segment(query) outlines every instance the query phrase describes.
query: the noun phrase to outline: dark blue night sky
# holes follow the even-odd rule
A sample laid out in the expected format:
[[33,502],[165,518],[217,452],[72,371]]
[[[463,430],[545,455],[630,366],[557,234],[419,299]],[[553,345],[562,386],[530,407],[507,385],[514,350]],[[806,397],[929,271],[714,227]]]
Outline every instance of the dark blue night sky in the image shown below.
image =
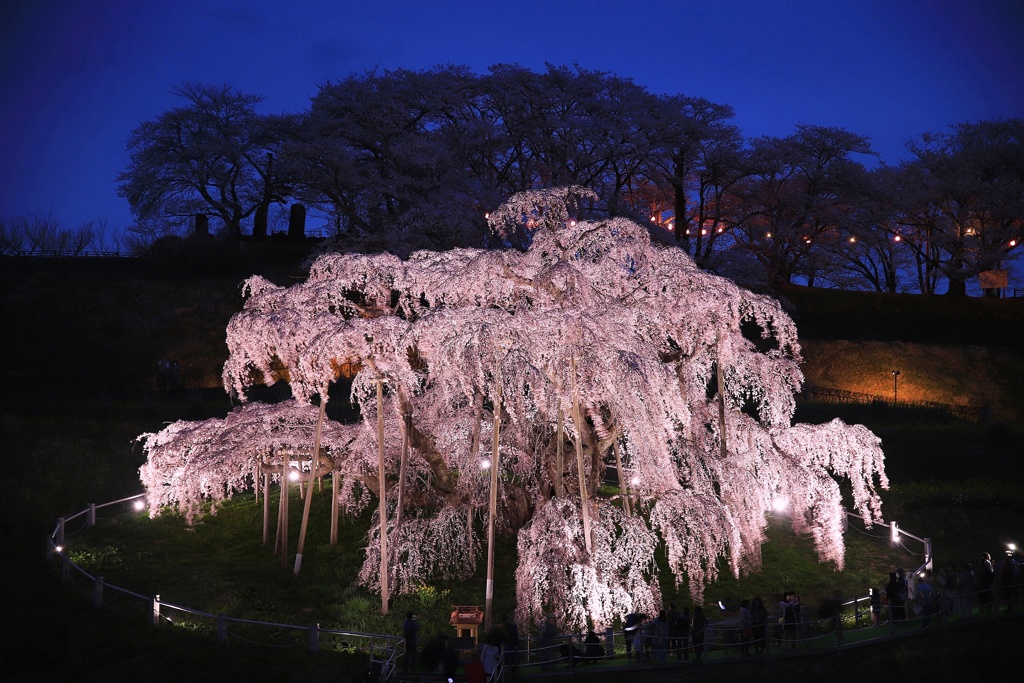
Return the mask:
[[539,71],[547,63],[614,72],[658,93],[683,93],[734,106],[737,123],[746,135],[789,135],[797,123],[844,127],[869,137],[883,161],[897,163],[909,138],[926,131],[943,131],[951,123],[1024,116],[1024,4],[1014,0],[727,0],[708,2],[657,0],[562,2],[466,0],[352,2],[348,0],[186,0],[143,2],[132,0],[9,0],[0,10],[0,215],[51,212],[64,228],[105,217],[113,228],[131,225],[127,202],[116,195],[115,175],[128,163],[124,147],[132,128],[179,103],[168,89],[186,79],[228,84],[265,96],[264,112],[292,112],[304,109],[319,84],[376,67],[422,69],[441,63],[464,64],[479,72],[496,63],[516,63]]

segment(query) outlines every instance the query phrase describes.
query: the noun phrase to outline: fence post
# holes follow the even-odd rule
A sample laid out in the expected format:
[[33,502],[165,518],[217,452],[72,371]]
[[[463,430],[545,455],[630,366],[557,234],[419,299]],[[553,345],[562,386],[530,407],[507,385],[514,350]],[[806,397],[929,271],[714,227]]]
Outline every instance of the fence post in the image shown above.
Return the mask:
[[836,613],[835,619],[836,639],[836,648],[837,652],[841,651],[842,645],[842,628],[841,615]]
[[614,632],[612,627],[608,627],[605,632],[605,654],[606,658],[611,659],[615,657],[614,644]]
[[96,507],[95,503],[89,503],[88,509],[87,522],[88,527],[94,527],[96,524]]
[[93,599],[93,604],[96,609],[101,608],[103,603],[103,598],[104,578],[101,576],[97,576],[94,582]]
[[319,637],[319,624],[315,623],[310,627],[309,640],[309,649],[311,653],[318,653]]
[[65,542],[65,518],[61,516],[58,520],[58,525],[55,544],[62,547]]
[[70,580],[70,561],[62,551],[59,555],[60,559],[61,579],[62,583],[68,583]]
[[160,616],[160,595],[158,594],[154,596],[152,603],[152,612],[151,617],[153,627],[159,626]]
[[228,638],[227,619],[225,614],[221,613],[217,615],[217,638],[218,642],[226,646],[228,642]]

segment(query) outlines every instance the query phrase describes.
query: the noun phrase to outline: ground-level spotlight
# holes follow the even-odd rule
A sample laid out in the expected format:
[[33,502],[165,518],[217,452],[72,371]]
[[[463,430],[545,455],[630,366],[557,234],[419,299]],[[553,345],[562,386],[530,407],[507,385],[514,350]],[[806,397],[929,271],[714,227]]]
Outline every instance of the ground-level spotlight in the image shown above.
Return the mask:
[[780,495],[774,497],[772,503],[772,507],[775,512],[779,513],[783,512],[787,509],[789,505],[789,501],[787,497]]

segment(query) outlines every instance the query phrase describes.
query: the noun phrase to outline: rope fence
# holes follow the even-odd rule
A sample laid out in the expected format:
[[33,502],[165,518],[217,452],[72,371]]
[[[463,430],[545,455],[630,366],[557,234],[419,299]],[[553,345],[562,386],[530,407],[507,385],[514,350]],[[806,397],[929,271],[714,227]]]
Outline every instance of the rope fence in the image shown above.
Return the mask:
[[[191,630],[211,634],[226,648],[232,641],[265,647],[306,648],[311,654],[326,649],[336,652],[363,655],[370,680],[387,680],[394,675],[397,659],[404,653],[404,641],[402,637],[323,628],[318,623],[305,626],[235,618],[222,614],[213,614],[162,600],[160,595],[143,595],[106,582],[102,576],[94,576],[72,561],[65,551],[67,538],[96,525],[98,511],[115,506],[130,506],[143,501],[144,493],[99,505],[93,504],[73,515],[60,518],[48,540],[47,556],[56,565],[62,581],[91,596],[94,608],[108,608],[141,617],[156,628],[163,624],[188,626]],[[73,532],[69,532],[69,522],[80,521]]]
[[[933,561],[930,539],[913,536],[894,522],[872,526],[848,523],[863,517],[847,512],[847,529],[904,547],[909,554],[923,559],[920,567],[908,576],[908,595],[904,605],[887,605],[879,596],[857,596],[835,605],[834,613],[826,615],[803,608],[797,620],[784,623],[782,610],[772,610],[763,624],[754,623],[752,632],[741,627],[738,615],[722,609],[716,618],[707,618],[703,633],[681,632],[656,620],[647,621],[631,632],[608,629],[599,634],[574,634],[528,638],[514,650],[503,650],[489,679],[490,683],[500,680],[510,667],[514,676],[540,676],[577,667],[645,669],[699,662],[738,660],[747,656],[771,657],[835,651],[918,634],[929,628],[945,628],[1000,613],[1000,603],[1011,609],[1020,576],[1009,586],[995,581],[991,587],[960,591],[935,586],[930,596],[916,591],[919,579],[931,573]],[[323,628],[318,624],[297,625],[241,619],[206,612],[162,600],[161,595],[144,595],[106,582],[71,561],[65,549],[66,539],[96,525],[99,511],[125,510],[142,503],[144,493],[98,505],[93,504],[70,516],[60,518],[48,540],[47,553],[60,572],[61,580],[91,596],[94,607],[114,609],[141,619],[156,627],[166,624],[183,625],[216,638],[224,647],[233,642],[272,648],[304,648],[313,654],[323,649],[362,656],[369,680],[385,681],[395,676],[398,659],[404,654],[404,638]],[[907,538],[922,542],[923,552],[916,552],[903,544]],[[870,533],[874,529],[887,529],[888,534]]]

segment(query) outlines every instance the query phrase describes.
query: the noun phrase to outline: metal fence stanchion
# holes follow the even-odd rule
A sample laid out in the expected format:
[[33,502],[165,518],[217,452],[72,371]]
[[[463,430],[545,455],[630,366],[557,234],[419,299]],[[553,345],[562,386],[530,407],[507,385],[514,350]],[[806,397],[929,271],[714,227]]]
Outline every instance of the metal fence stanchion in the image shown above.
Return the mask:
[[101,608],[103,603],[103,595],[104,581],[103,577],[99,576],[95,578],[93,590],[93,604],[95,608]]
[[312,653],[317,653],[319,649],[319,624],[317,623],[311,626],[309,630],[309,651]]
[[158,594],[153,597],[152,606],[151,617],[153,627],[159,626],[160,618],[160,595]]

